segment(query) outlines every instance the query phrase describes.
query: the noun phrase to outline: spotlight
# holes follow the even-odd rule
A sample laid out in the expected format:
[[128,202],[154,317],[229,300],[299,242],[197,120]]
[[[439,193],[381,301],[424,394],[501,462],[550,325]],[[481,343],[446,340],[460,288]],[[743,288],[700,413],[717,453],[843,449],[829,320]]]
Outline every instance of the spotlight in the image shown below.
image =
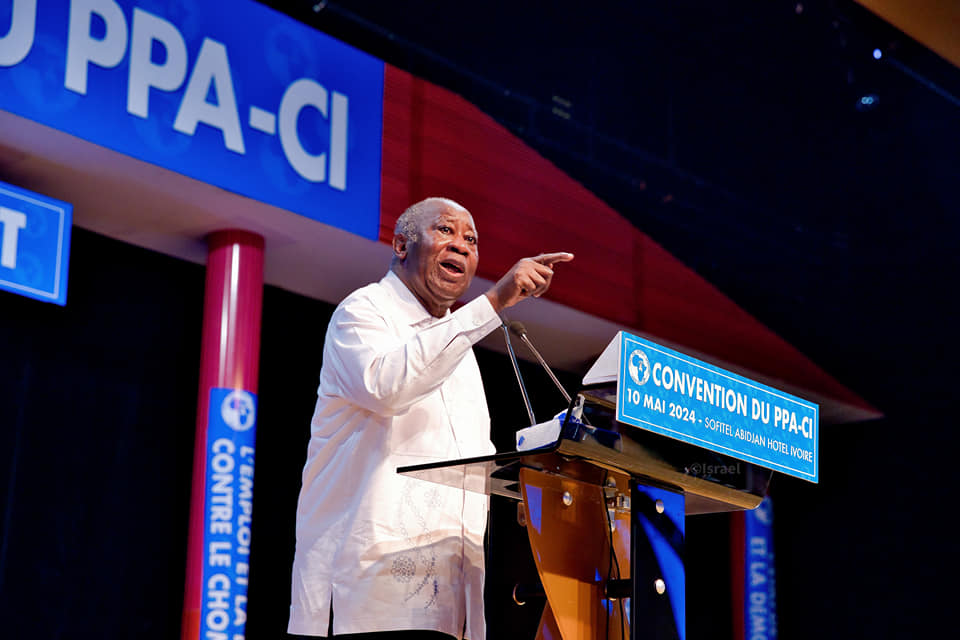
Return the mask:
[[882,53],[881,49],[877,48],[875,48],[872,54],[874,59],[879,61],[882,57]]
[[872,94],[865,94],[858,99],[856,105],[856,109],[861,112],[866,112],[874,110],[879,105],[879,98],[877,94],[870,93]]

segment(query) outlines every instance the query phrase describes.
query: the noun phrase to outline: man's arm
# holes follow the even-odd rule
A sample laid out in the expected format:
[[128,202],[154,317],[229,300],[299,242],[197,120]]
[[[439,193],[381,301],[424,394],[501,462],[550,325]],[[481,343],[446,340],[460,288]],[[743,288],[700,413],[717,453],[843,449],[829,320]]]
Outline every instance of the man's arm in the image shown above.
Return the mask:
[[343,306],[335,314],[331,322],[324,364],[331,374],[328,382],[335,388],[322,390],[345,398],[371,411],[384,415],[397,415],[405,412],[414,404],[437,389],[451,374],[473,345],[502,323],[488,300],[481,296],[470,303],[416,333],[405,341],[392,334],[379,311],[366,302]]
[[390,332],[381,313],[368,300],[340,307],[332,318],[325,355],[325,369],[329,363],[333,388],[325,391],[345,398],[371,411],[384,415],[397,415],[405,412],[414,404],[437,389],[449,377],[472,346],[500,325],[499,312],[530,296],[539,297],[550,287],[554,264],[573,260],[573,253],[559,252],[524,259],[515,264],[488,292],[420,331],[407,340],[401,340]]

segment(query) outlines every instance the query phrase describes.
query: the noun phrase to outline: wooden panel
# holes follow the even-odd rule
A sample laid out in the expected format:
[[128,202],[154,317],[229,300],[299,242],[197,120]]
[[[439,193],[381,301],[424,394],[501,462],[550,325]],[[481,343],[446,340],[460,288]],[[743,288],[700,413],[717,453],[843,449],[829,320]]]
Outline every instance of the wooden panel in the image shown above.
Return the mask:
[[954,0],[857,0],[863,5],[879,16],[956,66],[960,66],[960,4]]
[[562,640],[562,636],[549,603],[546,603],[544,608],[536,637],[536,640]]
[[[602,488],[597,486],[524,468],[519,474],[528,535],[540,578],[559,631],[564,640],[593,640],[597,638],[625,640],[629,633],[627,620],[621,621],[619,604],[608,602],[604,596],[604,588],[608,575],[615,577],[616,564],[611,557],[611,531],[607,524],[606,505]],[[623,540],[623,520],[618,518],[614,546],[619,551],[617,560],[622,571],[630,571],[625,559],[629,556],[629,518],[626,519],[626,540]],[[570,495],[569,503],[564,502],[564,494]],[[627,636],[621,636],[621,630],[626,631]],[[542,626],[540,634],[547,633]]]

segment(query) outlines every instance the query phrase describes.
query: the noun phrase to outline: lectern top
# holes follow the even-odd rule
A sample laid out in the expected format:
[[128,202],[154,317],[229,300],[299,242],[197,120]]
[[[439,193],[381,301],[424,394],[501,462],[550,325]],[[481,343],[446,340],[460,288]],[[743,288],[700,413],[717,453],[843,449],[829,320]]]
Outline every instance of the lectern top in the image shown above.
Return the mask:
[[518,470],[529,468],[586,482],[601,483],[607,472],[626,474],[638,482],[684,493],[687,514],[755,508],[765,496],[772,469],[817,482],[818,410],[817,405],[623,331],[617,335],[584,378],[584,387],[563,417],[562,428],[553,430],[544,447],[489,456],[403,467],[397,472],[477,492],[517,497]]

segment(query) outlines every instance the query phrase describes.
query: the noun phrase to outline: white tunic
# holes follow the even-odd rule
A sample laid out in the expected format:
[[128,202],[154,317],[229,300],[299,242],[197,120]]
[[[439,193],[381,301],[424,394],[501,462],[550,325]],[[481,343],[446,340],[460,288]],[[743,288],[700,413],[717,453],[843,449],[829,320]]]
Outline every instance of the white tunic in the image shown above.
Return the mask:
[[408,629],[434,630],[460,637],[466,623],[466,636],[474,640],[484,639],[482,539],[486,523],[487,496],[396,474],[399,466],[494,453],[489,437],[489,416],[472,345],[500,325],[500,319],[484,295],[442,318],[433,318],[394,273],[389,272],[381,281],[355,291],[335,310],[327,331],[319,389],[297,513],[297,541],[292,580],[292,601],[288,632],[306,635],[326,635],[332,597],[335,634]]

